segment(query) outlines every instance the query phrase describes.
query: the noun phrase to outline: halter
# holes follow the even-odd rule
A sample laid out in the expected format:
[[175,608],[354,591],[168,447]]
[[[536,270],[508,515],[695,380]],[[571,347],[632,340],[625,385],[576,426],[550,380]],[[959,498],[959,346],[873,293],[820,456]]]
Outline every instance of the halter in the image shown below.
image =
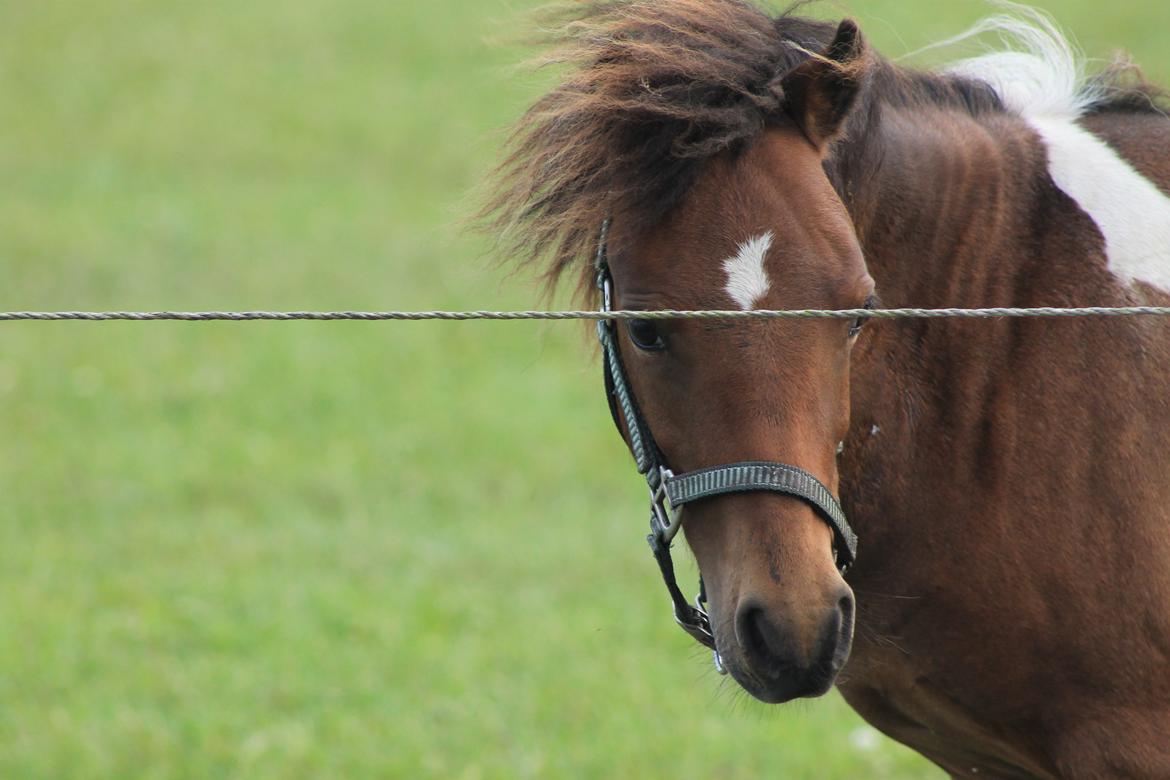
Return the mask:
[[[605,319],[597,322],[597,331],[602,350],[606,393],[615,425],[620,433],[624,431],[639,472],[646,479],[650,494],[650,533],[647,539],[673,604],[674,617],[679,626],[695,639],[712,650],[716,668],[722,675],[726,672],[715,641],[706,605],[705,585],[700,577],[700,590],[693,605],[686,600],[677,584],[670,547],[682,524],[681,508],[689,503],[726,494],[750,492],[773,492],[801,499],[830,527],[834,536],[834,553],[842,575],[855,561],[857,540],[838,502],[829,489],[811,474],[795,466],[780,463],[756,461],[723,465],[678,475],[671,471],[638,406],[627,381],[619,350],[615,320]],[[602,224],[596,260],[596,283],[601,296],[601,313],[613,312],[613,284],[607,258],[609,219]]]

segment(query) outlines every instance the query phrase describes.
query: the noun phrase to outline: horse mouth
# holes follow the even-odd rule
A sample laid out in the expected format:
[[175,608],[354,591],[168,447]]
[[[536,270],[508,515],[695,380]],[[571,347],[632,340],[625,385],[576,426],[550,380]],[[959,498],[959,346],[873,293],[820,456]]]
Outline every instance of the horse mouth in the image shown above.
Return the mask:
[[761,678],[751,673],[738,672],[734,666],[728,666],[732,676],[748,694],[765,704],[783,704],[796,700],[810,698],[818,698],[828,693],[835,683],[840,671],[839,665],[818,665],[811,670],[802,671],[798,674],[781,674],[775,677]]

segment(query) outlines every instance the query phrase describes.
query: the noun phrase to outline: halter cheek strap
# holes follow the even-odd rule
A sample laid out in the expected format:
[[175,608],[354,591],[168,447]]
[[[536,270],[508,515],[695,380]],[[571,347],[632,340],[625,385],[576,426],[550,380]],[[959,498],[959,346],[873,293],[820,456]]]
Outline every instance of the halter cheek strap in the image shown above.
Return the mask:
[[[627,381],[619,350],[614,319],[597,322],[597,332],[602,351],[606,392],[615,425],[625,435],[639,471],[647,481],[651,500],[650,534],[647,538],[672,601],[676,621],[691,636],[713,650],[717,669],[724,672],[707,613],[705,587],[700,579],[700,593],[694,605],[688,603],[677,584],[669,548],[681,525],[681,515],[677,510],[689,503],[733,493],[772,492],[800,499],[810,506],[833,532],[838,565],[843,574],[856,559],[857,538],[832,492],[807,471],[788,464],[754,461],[717,466],[676,476],[669,468],[638,406]],[[607,260],[607,243],[609,220],[602,227],[596,262],[597,284],[601,297],[601,312],[613,312],[613,286]]]

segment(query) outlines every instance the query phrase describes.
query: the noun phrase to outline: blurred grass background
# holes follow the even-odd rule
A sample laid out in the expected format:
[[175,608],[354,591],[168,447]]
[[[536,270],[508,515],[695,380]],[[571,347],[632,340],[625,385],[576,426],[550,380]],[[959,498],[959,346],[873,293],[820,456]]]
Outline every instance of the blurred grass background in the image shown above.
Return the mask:
[[[579,326],[523,324],[3,324],[0,338],[0,778],[647,777],[938,777],[931,767],[862,724],[836,697],[777,709],[755,704],[714,675],[707,656],[675,627],[645,543],[643,491],[610,425],[590,347]],[[452,227],[471,210],[465,193],[489,172],[505,127],[541,89],[540,79],[508,70],[525,52],[502,44],[532,1],[212,0],[0,0],[0,309],[529,308],[537,290],[485,263],[486,243]],[[1170,77],[1170,4],[1148,0],[1108,6],[1092,0],[1042,2],[1097,56],[1124,44],[1160,79]],[[857,0],[819,13],[854,13],[881,50],[896,56],[959,31],[988,10],[973,0]]]

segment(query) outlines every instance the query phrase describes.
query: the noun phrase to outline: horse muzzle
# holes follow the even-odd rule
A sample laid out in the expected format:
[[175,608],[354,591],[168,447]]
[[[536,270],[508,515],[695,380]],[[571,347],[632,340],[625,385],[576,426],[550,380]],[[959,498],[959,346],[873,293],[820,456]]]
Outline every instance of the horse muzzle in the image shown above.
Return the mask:
[[717,643],[720,656],[730,674],[751,695],[766,703],[782,703],[800,698],[818,697],[828,692],[848,659],[852,643],[855,603],[852,592],[843,582],[829,605],[796,613],[780,606],[770,606],[761,599],[750,595],[741,598],[734,610],[734,620],[720,623],[726,628],[718,632]]

